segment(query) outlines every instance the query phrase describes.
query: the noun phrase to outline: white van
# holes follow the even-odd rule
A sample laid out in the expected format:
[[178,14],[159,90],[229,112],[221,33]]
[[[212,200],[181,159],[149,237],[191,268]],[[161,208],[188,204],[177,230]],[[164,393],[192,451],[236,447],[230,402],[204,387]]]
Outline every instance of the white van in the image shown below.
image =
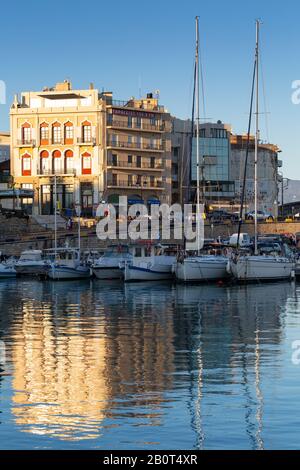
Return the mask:
[[[239,246],[243,247],[248,246],[251,244],[251,239],[248,233],[240,233],[239,242]],[[238,233],[234,233],[230,238],[229,244],[232,246],[237,246],[238,240]]]

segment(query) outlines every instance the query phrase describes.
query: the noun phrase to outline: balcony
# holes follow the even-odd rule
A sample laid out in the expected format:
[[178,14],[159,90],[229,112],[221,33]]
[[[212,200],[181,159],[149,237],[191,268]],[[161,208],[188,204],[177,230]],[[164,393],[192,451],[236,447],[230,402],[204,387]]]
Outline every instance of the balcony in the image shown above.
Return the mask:
[[153,152],[164,152],[164,146],[161,144],[142,143],[134,142],[111,141],[109,141],[107,145],[108,148],[118,148],[142,151]]
[[82,137],[78,138],[77,139],[77,143],[78,145],[82,145],[95,146],[96,144],[96,138],[92,138],[92,137],[89,139]]
[[72,168],[67,168],[59,169],[53,170],[55,169],[41,169],[39,166],[37,169],[37,176],[44,176],[48,177],[61,176],[76,176],[76,169]]
[[129,130],[137,131],[154,132],[164,132],[165,130],[165,125],[163,124],[155,124],[155,125],[144,123],[136,124],[138,123],[127,124],[129,123],[125,121],[111,120],[109,119],[107,122],[107,127],[114,128]]
[[137,165],[137,163],[135,162],[121,161],[114,162],[110,160],[109,160],[107,164],[108,167],[119,168],[125,169],[144,170],[148,170],[159,171],[163,170],[163,164],[160,162],[156,162],[154,166],[150,163],[146,162],[142,162],[141,165]]
[[63,138],[58,138],[52,139],[54,138],[47,138],[49,139],[43,138],[45,139],[40,139],[39,144],[39,146],[56,145],[70,145],[74,144],[72,143],[65,144],[65,142]]
[[17,146],[20,147],[35,147],[36,145],[36,141],[33,139],[20,139],[22,140],[17,140]]
[[137,109],[143,111],[143,110],[150,111],[155,111],[164,112],[164,106],[161,105],[153,106],[153,104],[148,104],[146,99],[144,99],[142,103],[141,100],[136,99],[136,100],[132,99],[128,100],[115,100],[108,97],[102,97],[106,100],[106,105],[111,107],[126,108]]
[[125,179],[118,179],[118,181],[114,181],[113,179],[108,178],[107,185],[108,187],[117,188],[134,189],[138,191],[138,190],[149,189],[164,190],[163,183],[161,180],[156,180],[152,182],[149,180],[145,181],[141,184]]

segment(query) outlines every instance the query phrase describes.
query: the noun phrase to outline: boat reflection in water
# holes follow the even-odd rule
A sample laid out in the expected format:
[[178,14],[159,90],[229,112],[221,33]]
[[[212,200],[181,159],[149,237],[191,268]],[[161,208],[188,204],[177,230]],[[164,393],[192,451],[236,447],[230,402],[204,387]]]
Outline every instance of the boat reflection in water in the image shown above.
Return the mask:
[[22,442],[28,432],[27,448],[31,446],[33,434],[40,444],[55,448],[77,446],[116,448],[264,448],[264,392],[263,381],[278,376],[278,356],[283,338],[283,322],[287,304],[294,295],[292,283],[228,287],[172,285],[160,283],[127,284],[71,281],[67,283],[44,283],[9,280],[0,284],[0,307],[2,312],[11,304],[1,324],[1,331],[5,333],[9,345],[7,371],[12,366],[12,400],[10,404],[17,430],[22,432]]

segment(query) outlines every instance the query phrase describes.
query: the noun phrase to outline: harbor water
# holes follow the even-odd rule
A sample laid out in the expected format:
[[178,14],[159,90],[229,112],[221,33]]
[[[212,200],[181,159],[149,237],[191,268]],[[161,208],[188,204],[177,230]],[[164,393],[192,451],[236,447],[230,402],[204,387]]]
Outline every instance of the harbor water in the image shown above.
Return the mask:
[[300,287],[290,282],[230,287],[210,285],[183,286],[166,283],[130,284],[97,280],[58,282],[17,279],[0,281],[0,333],[1,347],[0,380],[0,440],[2,449],[291,449],[300,447],[300,409],[299,405],[300,371],[295,341],[300,340]]

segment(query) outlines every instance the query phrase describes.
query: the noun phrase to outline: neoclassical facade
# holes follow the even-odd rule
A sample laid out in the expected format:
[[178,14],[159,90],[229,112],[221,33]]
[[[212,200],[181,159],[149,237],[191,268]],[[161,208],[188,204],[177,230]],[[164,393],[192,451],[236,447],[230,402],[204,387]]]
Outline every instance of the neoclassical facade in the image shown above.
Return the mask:
[[11,125],[11,169],[15,187],[33,190],[33,200],[26,200],[27,205],[36,214],[48,215],[54,212],[55,186],[59,208],[63,210],[72,210],[78,203],[81,207],[84,216],[93,216],[98,205],[103,200],[117,204],[119,195],[126,195],[130,203],[138,199],[148,203],[169,202],[171,191],[171,148],[169,138],[170,127],[169,114],[158,104],[158,100],[149,95],[145,100],[131,99],[125,102],[114,102],[111,93],[99,93],[92,85],[86,90],[73,90],[68,80],[51,88],[47,88],[40,92],[26,92],[21,94],[21,101],[16,96],[10,111]]

